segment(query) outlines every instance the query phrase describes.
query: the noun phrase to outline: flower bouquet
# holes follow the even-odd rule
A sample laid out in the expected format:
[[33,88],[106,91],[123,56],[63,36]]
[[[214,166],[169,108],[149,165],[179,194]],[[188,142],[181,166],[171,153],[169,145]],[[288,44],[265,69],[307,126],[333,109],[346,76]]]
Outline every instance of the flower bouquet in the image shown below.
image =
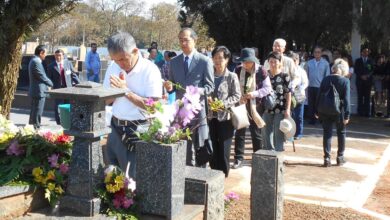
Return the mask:
[[65,135],[61,132],[57,134],[49,131],[45,132],[36,132],[31,125],[26,125],[25,127],[19,128],[0,114],[0,186],[5,185],[35,185],[43,187],[45,191],[45,196],[51,205],[55,205],[59,198],[64,192],[66,185],[67,175],[70,160],[72,144],[69,136]]
[[109,166],[105,171],[104,186],[98,190],[98,196],[102,199],[103,205],[103,213],[108,215],[117,217],[119,219],[137,219],[136,214],[136,205],[135,182],[131,179],[127,179],[122,171],[118,168],[114,166]]
[[170,144],[183,139],[191,139],[191,135],[192,131],[189,127],[190,122],[194,119],[201,109],[200,96],[201,92],[199,88],[192,86],[186,86],[186,92],[182,99],[178,99],[173,105],[162,105],[161,102],[149,99],[144,103],[146,111],[144,113],[147,117],[149,121],[149,127],[142,131],[143,130],[135,132],[142,141]]

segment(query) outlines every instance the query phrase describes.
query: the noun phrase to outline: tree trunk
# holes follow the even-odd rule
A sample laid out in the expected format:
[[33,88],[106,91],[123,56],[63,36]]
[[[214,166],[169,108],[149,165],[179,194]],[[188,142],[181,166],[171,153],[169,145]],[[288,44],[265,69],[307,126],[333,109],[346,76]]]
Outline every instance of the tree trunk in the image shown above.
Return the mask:
[[4,114],[8,119],[14,97],[14,94],[16,89],[19,72],[20,64],[21,66],[22,53],[21,51],[23,43],[23,36],[18,36],[17,39],[7,39],[8,44],[4,46],[4,50],[0,51],[0,102],[1,109],[0,114]]

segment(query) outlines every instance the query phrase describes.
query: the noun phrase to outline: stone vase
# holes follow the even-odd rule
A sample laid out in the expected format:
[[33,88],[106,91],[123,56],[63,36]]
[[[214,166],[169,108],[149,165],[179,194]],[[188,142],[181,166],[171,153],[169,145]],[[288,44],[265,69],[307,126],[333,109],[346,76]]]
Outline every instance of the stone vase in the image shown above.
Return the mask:
[[153,143],[139,142],[136,145],[136,159],[137,163],[136,168],[136,185],[137,183],[136,193],[140,196],[139,209],[140,213],[164,216],[167,219],[172,219],[181,212],[184,206],[185,172],[185,167],[187,144],[185,140],[177,143],[166,145]]

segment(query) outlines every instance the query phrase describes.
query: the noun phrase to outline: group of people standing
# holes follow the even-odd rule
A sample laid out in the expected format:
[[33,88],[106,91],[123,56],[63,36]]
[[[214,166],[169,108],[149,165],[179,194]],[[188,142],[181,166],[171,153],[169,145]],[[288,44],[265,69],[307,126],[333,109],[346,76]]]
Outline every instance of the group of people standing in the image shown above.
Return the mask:
[[[135,159],[134,144],[138,139],[135,133],[137,128],[147,123],[145,116],[138,110],[144,108],[144,102],[150,98],[157,100],[162,98],[164,94],[176,94],[177,99],[183,98],[184,92],[175,88],[178,84],[184,87],[191,85],[202,89],[201,99],[202,107],[200,113],[189,125],[197,125],[187,143],[186,164],[192,166],[205,166],[198,163],[195,156],[197,151],[211,141],[214,151],[210,164],[211,168],[223,171],[227,177],[231,167],[235,169],[241,167],[244,157],[246,127],[235,130],[231,120],[230,108],[240,105],[245,105],[248,115],[251,138],[254,152],[260,149],[279,151],[284,151],[284,143],[288,140],[299,140],[303,135],[303,119],[305,101],[308,105],[309,123],[315,124],[318,119],[322,122],[323,130],[324,166],[330,166],[330,142],[332,134],[332,125],[336,124],[338,140],[337,164],[342,165],[345,161],[344,157],[345,141],[345,129],[350,117],[350,69],[348,63],[340,58],[336,59],[331,66],[322,56],[322,47],[314,47],[314,58],[300,66],[301,56],[293,52],[285,54],[286,40],[279,38],[274,41],[272,49],[262,66],[253,48],[243,48],[241,54],[232,61],[239,64],[231,70],[227,67],[233,56],[226,46],[217,46],[211,53],[211,59],[196,50],[197,35],[192,28],[184,28],[177,34],[182,53],[177,56],[175,52],[165,51],[158,62],[159,51],[156,44],[149,49],[154,59],[145,58],[137,47],[134,38],[126,32],[119,32],[108,39],[107,47],[112,61],[106,72],[103,86],[107,88],[113,87],[126,89],[126,96],[110,100],[106,104],[112,104],[112,118],[111,123],[112,131],[107,140],[107,156],[109,164],[118,165],[130,177],[135,178]],[[37,86],[60,88],[71,86],[79,82],[71,67],[63,61],[63,50],[56,51],[56,62],[51,65],[49,75],[41,74],[35,69],[43,69],[41,62],[45,55],[45,50],[37,48],[36,55],[29,67],[31,84],[30,95],[40,94],[35,91]],[[335,86],[341,102],[341,113],[336,116],[317,111],[319,97],[331,86]],[[39,126],[39,111],[43,110],[41,97],[33,97],[33,104],[39,108],[32,108],[30,122]],[[287,135],[280,126],[286,120],[295,122],[296,126],[292,135]],[[223,103],[224,111],[211,112],[208,106],[217,99]],[[358,77],[358,87],[364,83],[366,72],[359,72],[360,61],[356,61],[355,72]],[[230,166],[230,152],[234,136],[235,162]],[[272,107],[265,107],[264,100],[272,96],[274,104]],[[362,57],[363,69],[367,71],[369,62]],[[359,104],[361,113],[365,113],[365,104]],[[49,78],[56,79],[56,87]],[[95,64],[91,64],[89,69],[95,69]],[[361,102],[365,103],[366,99],[363,95]],[[94,59],[93,53],[89,59]]]

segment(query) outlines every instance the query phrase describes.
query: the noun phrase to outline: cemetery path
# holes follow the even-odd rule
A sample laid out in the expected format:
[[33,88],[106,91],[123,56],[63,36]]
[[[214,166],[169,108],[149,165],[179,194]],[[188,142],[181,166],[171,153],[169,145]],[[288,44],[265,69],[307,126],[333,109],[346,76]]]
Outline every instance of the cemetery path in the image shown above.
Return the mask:
[[[347,162],[343,167],[336,166],[337,144],[337,137],[332,137],[332,167],[326,168],[322,167],[323,161],[322,138],[322,129],[320,125],[314,126],[306,126],[304,131],[305,137],[295,142],[296,152],[293,152],[292,143],[285,144],[286,151],[284,153],[285,163],[284,175],[285,183],[285,199],[291,207],[299,208],[304,204],[310,204],[322,212],[323,207],[349,208],[360,213],[364,213],[379,219],[390,219],[390,174],[389,170],[390,152],[390,122],[383,119],[366,119],[357,117],[352,119],[352,123],[347,128],[347,136],[345,156]],[[249,135],[247,141],[244,165],[241,169],[231,169],[229,176],[225,182],[225,192],[233,191],[249,198],[250,193],[251,161],[252,148]],[[234,152],[233,146],[231,155],[233,161]],[[335,219],[330,215],[328,219]],[[286,211],[290,210],[286,206]]]

